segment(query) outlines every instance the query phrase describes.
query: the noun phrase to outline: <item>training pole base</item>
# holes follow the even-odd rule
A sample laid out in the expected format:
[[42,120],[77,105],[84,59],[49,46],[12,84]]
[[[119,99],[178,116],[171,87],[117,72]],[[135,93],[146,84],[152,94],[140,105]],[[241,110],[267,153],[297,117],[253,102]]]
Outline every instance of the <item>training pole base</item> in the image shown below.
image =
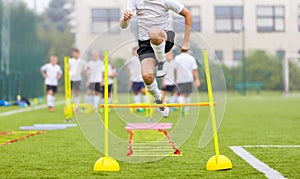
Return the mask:
[[94,167],[94,171],[108,171],[115,172],[120,171],[120,167],[118,162],[113,158],[109,157],[103,157],[99,159],[95,162]]
[[232,169],[232,164],[230,160],[230,159],[223,155],[219,155],[218,157],[216,156],[211,157],[208,161],[206,165],[206,170],[216,171],[219,170],[227,170]]

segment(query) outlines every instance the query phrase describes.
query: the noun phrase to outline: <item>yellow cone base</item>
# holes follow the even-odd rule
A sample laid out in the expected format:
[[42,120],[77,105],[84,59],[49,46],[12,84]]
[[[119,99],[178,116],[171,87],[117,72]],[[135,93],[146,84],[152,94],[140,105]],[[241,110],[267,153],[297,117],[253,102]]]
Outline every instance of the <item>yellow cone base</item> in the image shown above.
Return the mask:
[[206,170],[225,170],[232,169],[232,164],[230,160],[225,156],[221,155],[219,155],[219,157],[214,156],[209,159],[206,165]]
[[94,171],[120,171],[120,167],[118,162],[114,159],[110,157],[103,157],[99,159],[95,162],[94,167]]

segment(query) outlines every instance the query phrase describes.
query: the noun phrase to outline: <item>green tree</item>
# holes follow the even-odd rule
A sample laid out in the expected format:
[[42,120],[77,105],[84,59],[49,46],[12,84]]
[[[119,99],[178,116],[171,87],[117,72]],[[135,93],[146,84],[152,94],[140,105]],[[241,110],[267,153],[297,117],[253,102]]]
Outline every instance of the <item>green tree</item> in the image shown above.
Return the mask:
[[69,12],[63,8],[66,2],[66,0],[51,0],[45,14],[47,19],[52,23],[48,25],[54,25],[57,30],[61,32],[64,32],[68,27],[68,21],[69,23],[68,16]]

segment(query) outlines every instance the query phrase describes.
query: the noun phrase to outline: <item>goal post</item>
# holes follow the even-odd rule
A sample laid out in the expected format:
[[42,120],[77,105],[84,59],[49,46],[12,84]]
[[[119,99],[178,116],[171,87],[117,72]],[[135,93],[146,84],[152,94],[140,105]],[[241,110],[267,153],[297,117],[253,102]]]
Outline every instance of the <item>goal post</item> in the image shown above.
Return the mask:
[[284,63],[283,67],[284,72],[283,76],[284,74],[284,92],[285,96],[288,96],[289,94],[289,79],[290,81],[289,76],[289,62],[293,59],[300,59],[300,54],[287,54],[284,59]]

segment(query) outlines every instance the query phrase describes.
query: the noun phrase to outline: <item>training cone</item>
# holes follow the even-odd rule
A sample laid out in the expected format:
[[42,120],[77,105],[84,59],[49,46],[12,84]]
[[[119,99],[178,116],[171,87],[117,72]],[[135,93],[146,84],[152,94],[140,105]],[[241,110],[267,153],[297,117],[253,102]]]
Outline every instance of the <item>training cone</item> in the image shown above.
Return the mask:
[[99,159],[95,162],[94,167],[94,171],[120,171],[120,167],[118,162],[113,158],[109,157],[103,157]]
[[221,155],[217,156],[219,157],[215,156],[211,157],[208,161],[206,165],[206,170],[225,170],[232,169],[232,164],[230,160],[225,156]]

